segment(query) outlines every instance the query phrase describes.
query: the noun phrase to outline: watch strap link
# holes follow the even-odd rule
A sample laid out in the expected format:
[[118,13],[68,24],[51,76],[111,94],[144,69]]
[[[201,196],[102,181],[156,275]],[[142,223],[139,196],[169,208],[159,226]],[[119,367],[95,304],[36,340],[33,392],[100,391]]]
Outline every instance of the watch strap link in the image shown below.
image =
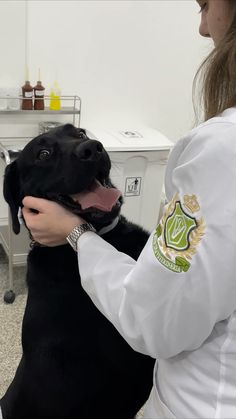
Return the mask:
[[74,250],[75,251],[77,251],[77,242],[80,236],[84,233],[89,231],[96,232],[95,228],[89,223],[84,223],[75,227],[74,228],[66,238],[68,242]]

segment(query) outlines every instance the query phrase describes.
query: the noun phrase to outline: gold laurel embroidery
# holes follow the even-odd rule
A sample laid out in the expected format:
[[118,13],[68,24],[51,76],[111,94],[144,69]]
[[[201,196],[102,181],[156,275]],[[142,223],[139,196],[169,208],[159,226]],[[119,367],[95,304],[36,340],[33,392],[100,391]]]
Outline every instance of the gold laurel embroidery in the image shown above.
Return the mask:
[[204,235],[205,233],[205,222],[203,218],[199,219],[201,220],[197,220],[198,227],[191,232],[189,238],[190,244],[189,248],[181,253],[183,257],[186,257],[187,259],[191,259],[191,258],[196,252],[196,248],[199,243]]
[[167,251],[166,250],[165,255],[166,257],[171,260],[171,254]]

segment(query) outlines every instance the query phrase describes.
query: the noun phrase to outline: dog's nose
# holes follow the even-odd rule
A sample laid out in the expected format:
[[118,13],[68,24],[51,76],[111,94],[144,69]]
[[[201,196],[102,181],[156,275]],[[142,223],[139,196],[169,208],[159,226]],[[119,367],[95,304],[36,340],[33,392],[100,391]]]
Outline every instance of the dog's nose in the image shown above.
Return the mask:
[[101,155],[103,151],[103,146],[99,141],[95,140],[87,140],[79,145],[76,150],[76,153],[79,158],[83,160],[98,160]]

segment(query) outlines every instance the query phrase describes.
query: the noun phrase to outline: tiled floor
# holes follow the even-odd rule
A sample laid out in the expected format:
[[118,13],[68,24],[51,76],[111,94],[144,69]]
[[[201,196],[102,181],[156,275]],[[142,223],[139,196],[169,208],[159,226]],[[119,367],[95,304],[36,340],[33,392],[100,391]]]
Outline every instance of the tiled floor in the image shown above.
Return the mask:
[[2,396],[6,390],[13,377],[21,356],[21,329],[22,319],[26,301],[27,292],[25,284],[25,267],[14,268],[14,290],[16,293],[16,299],[13,304],[9,304],[4,303],[3,298],[4,293],[8,287],[8,265],[6,257],[1,246],[0,247],[0,396]]

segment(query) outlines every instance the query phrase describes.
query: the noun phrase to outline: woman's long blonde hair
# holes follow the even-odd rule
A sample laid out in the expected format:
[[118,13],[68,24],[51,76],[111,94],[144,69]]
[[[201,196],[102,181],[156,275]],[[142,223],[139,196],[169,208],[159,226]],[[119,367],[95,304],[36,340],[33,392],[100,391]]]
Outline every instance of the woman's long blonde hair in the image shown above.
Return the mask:
[[[203,62],[198,70],[194,79],[193,90],[194,95],[196,99],[197,85],[199,88],[199,81],[201,87],[198,91],[200,98],[200,102],[203,108],[204,116],[204,121],[219,114],[226,109],[230,107],[236,106],[236,0],[226,0],[229,2],[232,9],[233,19],[231,24],[224,37]],[[194,105],[196,117],[198,113],[195,105]]]

